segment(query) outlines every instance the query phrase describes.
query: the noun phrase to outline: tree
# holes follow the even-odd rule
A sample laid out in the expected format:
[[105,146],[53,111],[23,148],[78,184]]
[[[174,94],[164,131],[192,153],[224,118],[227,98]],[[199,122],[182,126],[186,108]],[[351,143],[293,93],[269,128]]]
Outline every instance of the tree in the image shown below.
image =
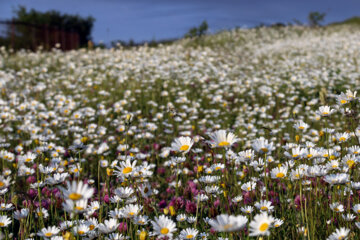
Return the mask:
[[327,13],[314,12],[310,12],[308,16],[308,21],[310,26],[314,27],[316,26],[320,26],[320,23],[324,21],[326,14]]
[[[86,46],[89,40],[91,40],[91,33],[95,19],[90,16],[85,18],[78,15],[63,14],[58,11],[53,10],[45,12],[40,12],[34,9],[28,10],[25,7],[21,6],[13,12],[15,16],[12,19],[12,23],[14,24],[17,41],[22,43],[18,48],[29,48],[35,45],[42,45],[46,42],[48,43],[55,39],[48,39],[53,37],[55,31],[60,31],[67,34],[66,37],[71,36],[71,33],[78,38],[77,40],[80,46]],[[58,35],[57,38],[61,38]]]
[[200,27],[195,27],[191,28],[185,36],[185,37],[189,37],[191,38],[196,37],[200,37],[206,34],[206,33],[208,29],[208,23],[205,21],[204,21],[198,26]]

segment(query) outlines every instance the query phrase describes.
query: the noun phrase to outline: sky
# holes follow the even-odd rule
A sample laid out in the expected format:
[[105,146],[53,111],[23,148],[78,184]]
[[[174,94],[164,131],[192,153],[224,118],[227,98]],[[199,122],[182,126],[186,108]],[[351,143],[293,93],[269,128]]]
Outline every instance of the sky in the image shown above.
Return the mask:
[[127,41],[132,39],[138,42],[182,37],[191,27],[198,26],[204,20],[208,21],[210,33],[225,29],[230,29],[236,27],[252,27],[261,23],[268,24],[279,22],[293,22],[294,18],[306,23],[308,13],[312,11],[326,12],[325,23],[343,20],[360,14],[360,0],[260,0],[0,0],[0,20],[5,20],[13,17],[13,10],[21,4],[29,9],[33,8],[40,11],[57,10],[63,13],[76,14],[86,17],[91,15],[96,19],[92,35],[94,41],[109,43],[114,40],[122,40]]

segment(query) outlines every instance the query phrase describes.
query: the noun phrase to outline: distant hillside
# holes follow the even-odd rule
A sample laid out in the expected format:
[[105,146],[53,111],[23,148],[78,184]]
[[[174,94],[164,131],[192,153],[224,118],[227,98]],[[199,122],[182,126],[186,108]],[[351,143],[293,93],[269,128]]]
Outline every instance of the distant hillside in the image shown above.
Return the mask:
[[345,21],[335,22],[328,25],[336,25],[347,24],[360,25],[360,17],[358,16],[356,16],[351,18],[344,20]]

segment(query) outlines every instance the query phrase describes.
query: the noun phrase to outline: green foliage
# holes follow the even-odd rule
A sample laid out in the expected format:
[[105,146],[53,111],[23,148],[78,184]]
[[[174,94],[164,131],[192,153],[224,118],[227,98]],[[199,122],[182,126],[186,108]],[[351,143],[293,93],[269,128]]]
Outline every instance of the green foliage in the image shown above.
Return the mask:
[[[52,32],[57,30],[67,32],[73,32],[78,34],[79,38],[79,42],[80,46],[86,46],[87,42],[91,39],[91,33],[94,23],[95,19],[90,16],[85,18],[78,15],[63,14],[57,11],[53,10],[45,12],[40,12],[34,9],[28,10],[25,7],[21,6],[13,12],[15,16],[11,19],[15,24],[15,30],[17,42],[23,44],[16,44],[20,47],[29,48],[29,46],[33,46],[36,40],[38,45],[38,43],[44,42],[44,32],[40,31],[48,31]],[[11,34],[8,34],[9,37]]]
[[196,37],[200,37],[206,34],[206,33],[208,29],[208,23],[205,21],[204,21],[198,26],[200,27],[194,27],[189,30],[187,34],[185,34],[185,37],[192,38]]
[[320,23],[324,21],[326,14],[327,13],[314,12],[310,12],[308,16],[308,21],[310,26],[314,27],[316,26],[320,26]]
[[331,24],[332,25],[349,24],[354,25],[360,25],[360,17],[356,16],[351,18],[350,18],[340,22],[336,22]]

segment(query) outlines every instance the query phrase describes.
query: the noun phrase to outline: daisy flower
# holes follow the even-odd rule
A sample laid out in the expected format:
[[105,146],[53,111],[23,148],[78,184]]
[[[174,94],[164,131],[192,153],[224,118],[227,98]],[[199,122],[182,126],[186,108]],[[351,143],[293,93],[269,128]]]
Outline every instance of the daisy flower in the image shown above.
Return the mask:
[[303,149],[298,146],[298,147],[293,148],[291,149],[291,153],[287,152],[283,153],[286,154],[284,155],[291,159],[296,159],[301,158],[306,155],[307,149]]
[[7,188],[10,184],[11,179],[10,177],[6,178],[2,176],[0,176],[0,189],[2,189]]
[[67,185],[67,189],[60,187],[60,188],[62,191],[65,199],[69,199],[73,201],[78,201],[84,199],[88,199],[92,197],[94,190],[93,188],[89,188],[88,185],[89,184],[85,184],[81,181],[77,182],[78,181],[73,181],[71,184],[68,180],[66,183]]
[[184,136],[177,138],[173,141],[171,145],[171,149],[174,151],[183,153],[184,154],[190,151],[191,147],[193,146],[194,142],[190,137],[182,137]]
[[54,226],[49,226],[51,227],[43,228],[39,231],[41,232],[39,232],[36,234],[40,237],[46,238],[50,238],[56,235],[60,232],[60,229],[58,227]]
[[347,154],[347,156],[346,154],[342,160],[342,162],[348,166],[349,168],[353,168],[359,160],[359,158],[354,155],[350,154]]
[[247,214],[251,214],[253,212],[254,208],[251,206],[244,206],[246,207],[241,207],[241,209],[240,209],[243,213]]
[[248,221],[247,217],[239,215],[238,216],[234,216],[225,214],[221,214],[216,217],[216,219],[210,219],[209,223],[215,231],[220,232],[231,232],[238,231],[242,229],[246,226],[246,224]]
[[335,136],[336,140],[340,143],[346,142],[350,137],[350,134],[346,132],[342,133],[336,133]]
[[13,217],[18,220],[19,220],[23,219],[27,217],[29,213],[29,209],[28,208],[24,208],[20,210],[16,210],[13,214]]
[[341,93],[341,94],[336,96],[337,103],[340,105],[343,105],[348,103],[349,101],[349,100],[345,93]]
[[0,211],[8,211],[13,209],[14,207],[12,203],[7,204],[5,203],[1,203],[0,206]]
[[108,220],[103,221],[105,222],[98,225],[98,228],[99,232],[106,234],[116,231],[119,225],[119,222],[118,224],[117,219],[112,218]]
[[333,211],[338,212],[344,212],[344,206],[341,204],[337,202],[333,202],[335,203],[330,204],[330,207]]
[[352,207],[354,208],[352,208],[355,213],[360,214],[360,204],[357,204]]
[[128,218],[132,218],[138,215],[142,209],[143,208],[136,204],[130,204],[126,206],[122,209],[122,213],[123,217]]
[[341,229],[336,229],[336,231],[331,234],[327,239],[328,240],[337,240],[341,239],[342,240],[346,240],[350,232],[350,229],[344,228],[339,228]]
[[274,205],[273,207],[271,201],[263,200],[259,201],[261,202],[256,202],[254,206],[258,209],[262,211],[272,211],[274,209]]
[[161,217],[155,217],[155,221],[151,221],[155,235],[159,236],[160,237],[167,237],[171,239],[174,231],[175,232],[177,230],[176,225],[172,220],[164,215],[159,216]]
[[123,177],[128,177],[133,175],[135,171],[136,167],[136,165],[137,161],[135,159],[133,162],[129,159],[125,160],[127,161],[120,162],[120,167],[118,166],[114,167],[119,170],[117,170],[113,171],[118,175],[116,176]]
[[210,142],[213,147],[223,147],[227,148],[231,147],[231,145],[240,140],[232,133],[231,132],[227,133],[226,130],[219,130],[215,132],[208,135],[211,139],[211,141]]
[[182,239],[196,239],[197,235],[198,235],[199,231],[193,228],[185,228],[187,229],[183,229],[180,233],[179,238]]
[[142,215],[144,216],[136,216],[133,218],[133,222],[138,225],[146,225],[149,221],[149,220],[148,216]]
[[89,226],[85,224],[80,224],[80,225],[73,227],[73,230],[72,228],[74,235],[83,236],[87,234],[90,230]]
[[271,170],[271,178],[276,179],[281,179],[285,178],[288,170],[286,167],[278,167]]
[[342,213],[342,218],[346,221],[351,221],[355,219],[356,217],[356,216],[350,213],[349,213],[345,215],[343,214]]
[[177,214],[176,220],[179,222],[183,222],[187,220],[187,216],[184,214],[179,214],[178,216]]
[[128,237],[127,237],[121,234],[117,233],[112,233],[110,234],[106,237],[104,238],[107,240],[125,240],[130,238]]
[[119,197],[125,199],[129,198],[134,192],[134,189],[130,187],[121,187],[116,189],[115,190],[115,194]]
[[270,153],[275,149],[272,142],[268,143],[270,142],[266,139],[262,137],[257,139],[256,139],[252,144],[253,149],[257,152],[263,154]]
[[332,185],[343,184],[349,182],[350,176],[348,174],[344,173],[340,173],[338,174],[331,174],[327,175],[324,177],[324,181]]
[[294,124],[294,128],[297,129],[304,131],[306,131],[306,129],[310,126],[301,120],[299,121]]
[[4,215],[0,216],[0,227],[6,227],[11,223],[11,219],[8,217]]
[[274,227],[276,227],[276,228],[281,226],[284,222],[284,221],[280,219],[276,219],[275,217],[274,225],[273,223]]
[[250,230],[250,232],[249,236],[255,236],[264,235],[268,236],[270,235],[270,231],[269,230],[272,226],[275,220],[273,217],[268,215],[267,212],[262,212],[264,213],[258,214],[254,217],[254,220],[250,222],[249,226]]
[[98,225],[98,220],[95,218],[92,218],[88,219],[85,223],[89,228],[90,230],[94,230]]
[[359,229],[360,229],[360,222],[355,222],[355,226]]
[[330,108],[330,106],[321,106],[318,111],[316,111],[317,114],[323,116],[330,116],[333,112],[334,114],[335,110]]
[[251,182],[247,182],[243,184],[242,183],[241,189],[244,191],[248,192],[254,190],[255,190],[256,186],[256,182],[255,182],[249,181]]

